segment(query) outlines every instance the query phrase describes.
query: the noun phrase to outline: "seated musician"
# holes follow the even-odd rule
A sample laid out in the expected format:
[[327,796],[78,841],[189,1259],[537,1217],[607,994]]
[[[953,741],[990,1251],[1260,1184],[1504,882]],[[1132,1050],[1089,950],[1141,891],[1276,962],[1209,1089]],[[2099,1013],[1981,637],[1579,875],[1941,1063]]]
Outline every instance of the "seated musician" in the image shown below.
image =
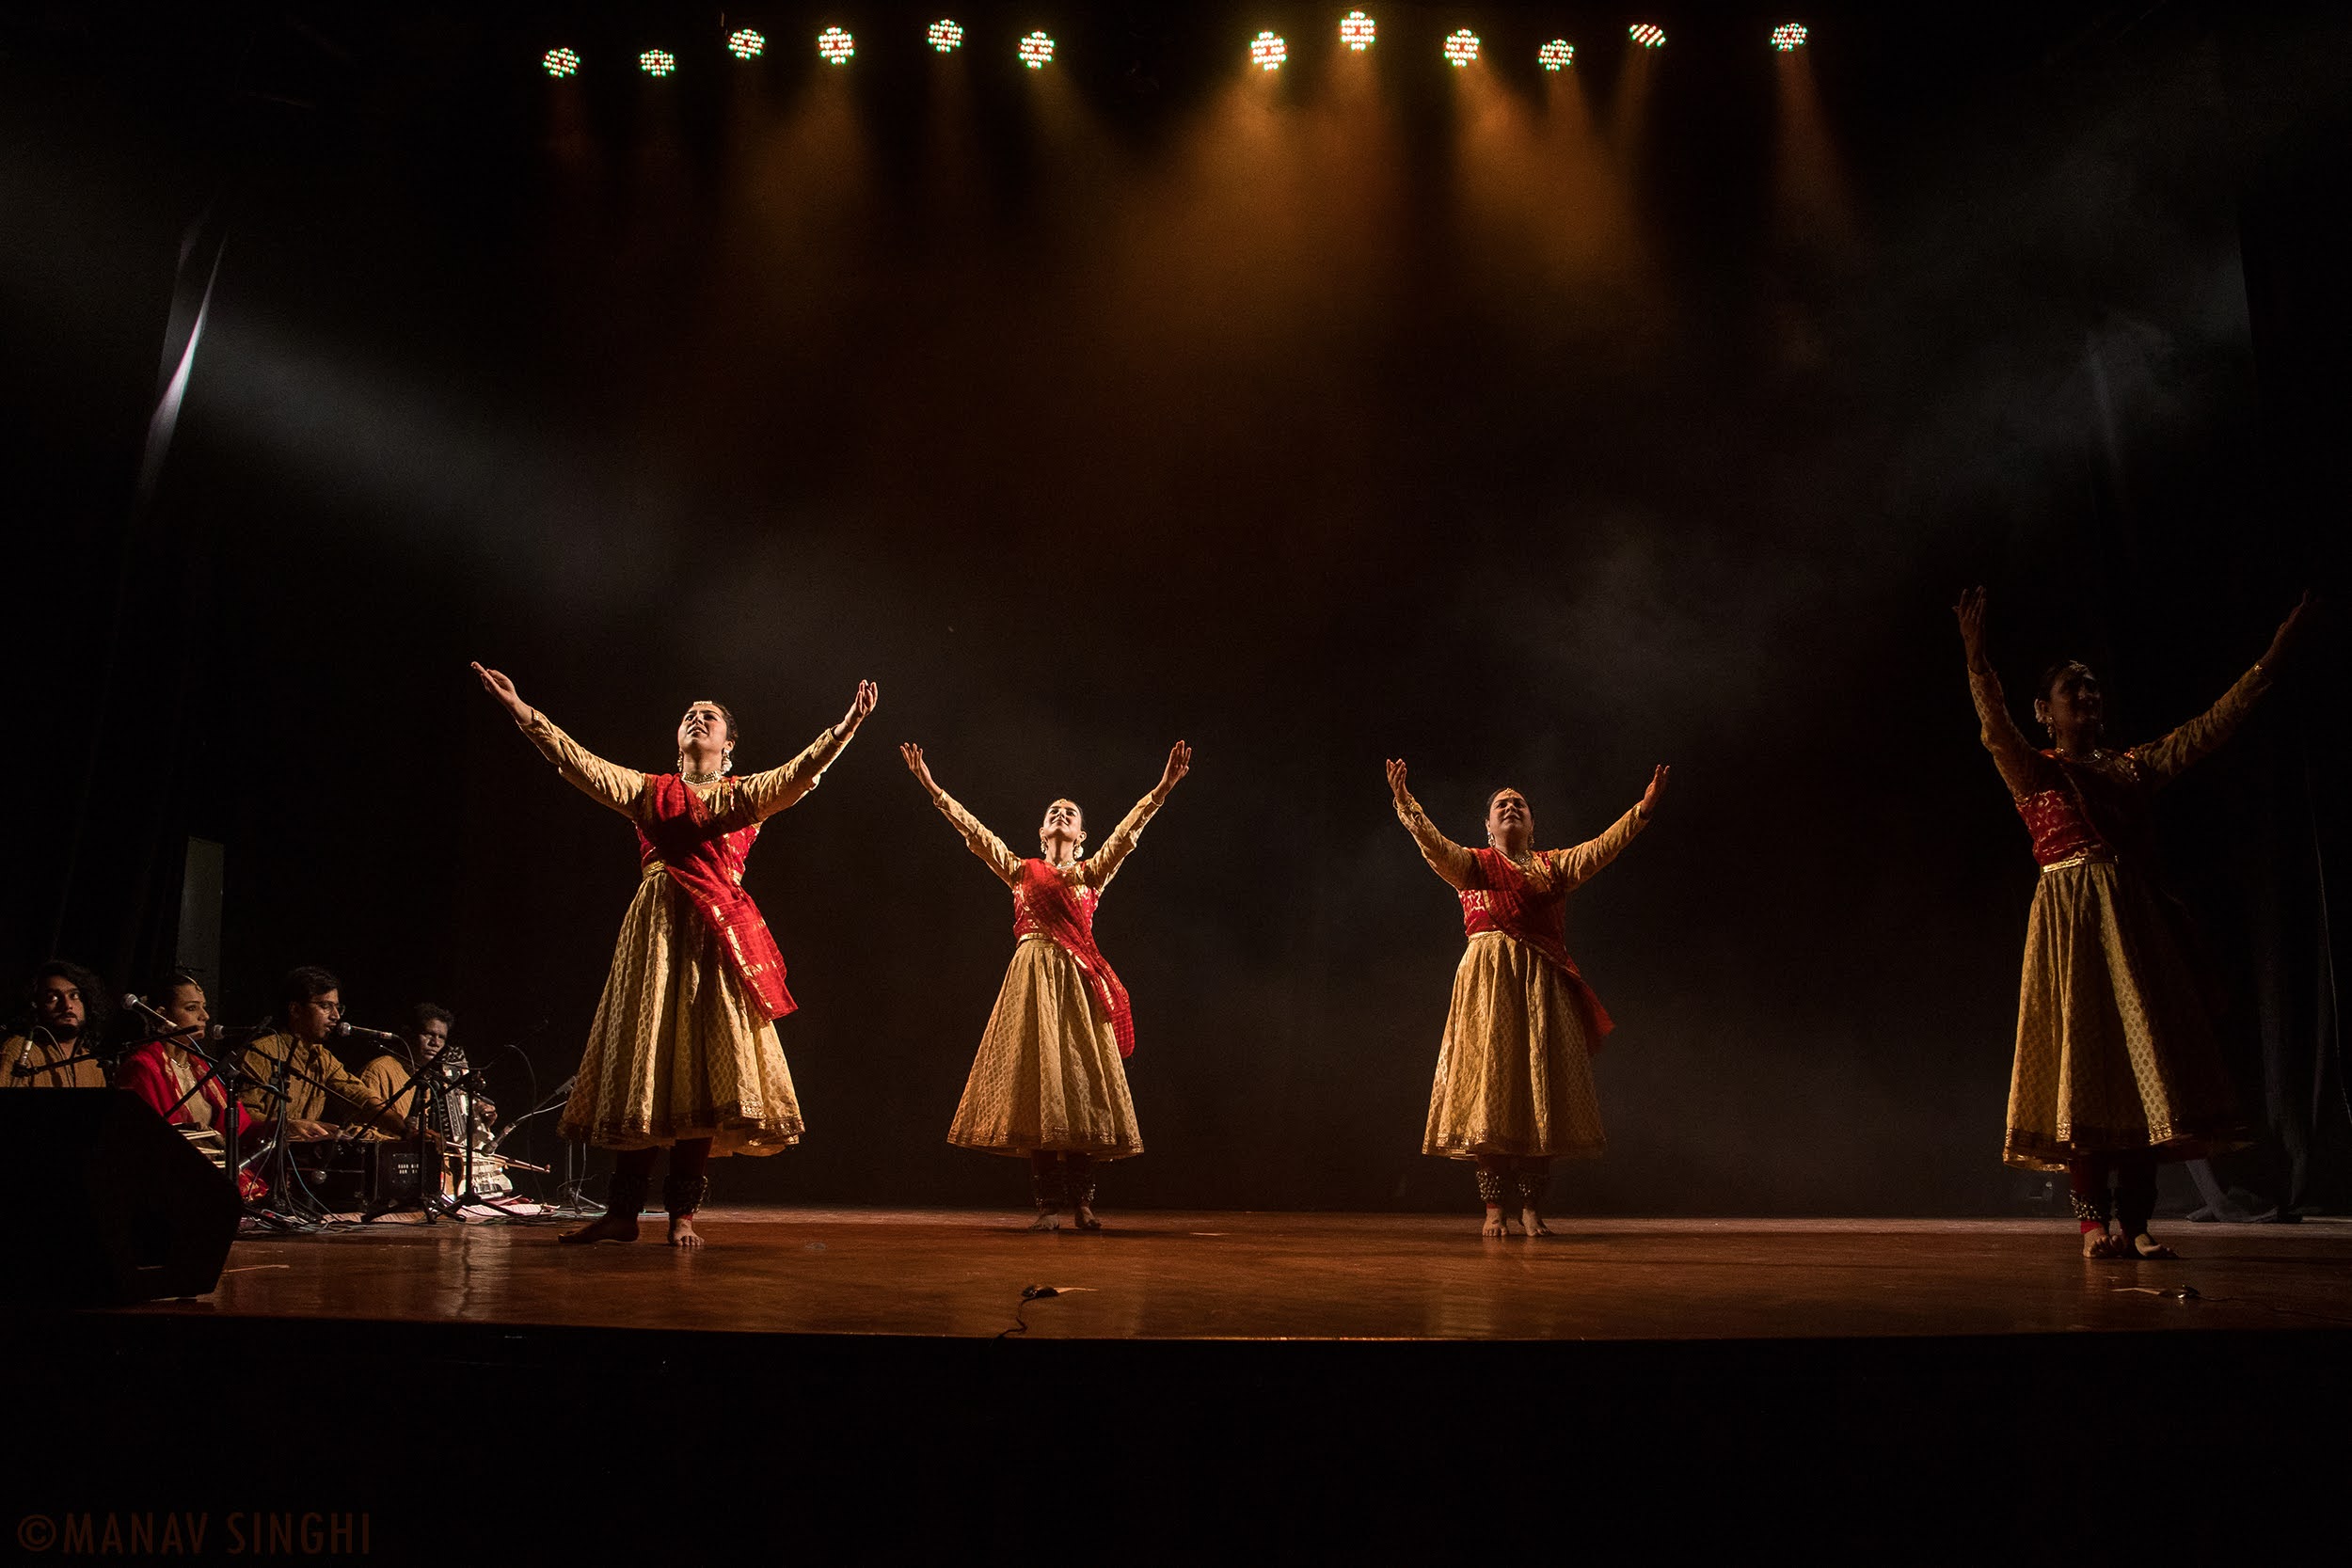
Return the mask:
[[30,997],[31,1019],[0,1044],[0,1088],[106,1087],[106,1077],[96,1055],[112,1011],[101,977],[77,964],[55,959],[38,970]]
[[[370,1090],[407,1120],[417,1117],[418,1085],[413,1082],[419,1064],[440,1066],[448,1082],[464,1078],[471,1069],[463,1049],[450,1043],[454,1013],[433,1003],[421,1003],[415,1007],[411,1034],[412,1049],[406,1053],[387,1051],[362,1066],[358,1075]],[[472,1101],[479,1126],[487,1127],[495,1122],[496,1105],[477,1095]]]
[[[124,1061],[119,1074],[119,1085],[139,1095],[173,1126],[218,1132],[226,1149],[246,1149],[267,1133],[266,1126],[228,1097],[222,1080],[203,1055],[200,1042],[211,1019],[202,985],[185,974],[174,973],[156,988],[151,998],[157,1013],[169,1022],[173,1031],[138,1046]],[[266,1184],[251,1170],[238,1171],[240,1195],[252,1201],[266,1195]]]
[[[370,1087],[350,1072],[325,1043],[342,1015],[339,979],[322,967],[304,966],[290,972],[283,984],[278,1031],[256,1039],[245,1049],[244,1070],[252,1084],[268,1085],[284,1066],[285,1112],[298,1138],[342,1133],[345,1121],[353,1132],[374,1126],[399,1136],[406,1132],[403,1120]],[[273,1119],[272,1098],[249,1084],[241,1096],[246,1112],[261,1120]]]

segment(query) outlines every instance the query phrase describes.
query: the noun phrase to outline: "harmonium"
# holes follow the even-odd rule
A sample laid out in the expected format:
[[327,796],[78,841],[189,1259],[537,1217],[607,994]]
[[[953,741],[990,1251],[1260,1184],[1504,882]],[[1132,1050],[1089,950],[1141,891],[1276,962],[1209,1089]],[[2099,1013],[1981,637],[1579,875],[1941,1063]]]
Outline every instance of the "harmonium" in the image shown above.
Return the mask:
[[294,1168],[294,1196],[304,1196],[328,1213],[364,1212],[417,1205],[421,1199],[423,1174],[438,1163],[421,1139],[348,1138],[293,1143],[287,1146]]

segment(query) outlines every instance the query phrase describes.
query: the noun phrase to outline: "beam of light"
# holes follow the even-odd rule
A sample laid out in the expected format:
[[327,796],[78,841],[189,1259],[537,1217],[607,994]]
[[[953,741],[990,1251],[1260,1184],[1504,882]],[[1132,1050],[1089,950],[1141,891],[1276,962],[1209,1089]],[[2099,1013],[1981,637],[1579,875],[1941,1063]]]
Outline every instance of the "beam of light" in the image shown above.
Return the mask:
[[641,54],[639,60],[641,69],[644,73],[657,77],[665,77],[675,72],[676,66],[675,57],[668,52],[660,49],[649,49]]
[[577,75],[580,67],[580,56],[569,47],[556,47],[548,51],[541,63],[548,75],[553,78],[562,79]]
[[1539,61],[1543,70],[1549,71],[1557,71],[1571,68],[1574,60],[1574,45],[1565,40],[1553,40],[1544,44],[1539,52]]
[[963,28],[951,19],[943,18],[930,24],[927,31],[927,39],[930,48],[936,53],[948,54],[960,49],[963,40]]
[[1479,57],[1480,40],[1476,35],[1466,28],[1457,30],[1446,39],[1443,45],[1445,57],[1450,67],[1464,68]]
[[1286,60],[1286,46],[1284,39],[1268,30],[1262,30],[1251,43],[1250,50],[1252,63],[1267,72],[1279,70]]
[[836,66],[848,63],[854,55],[854,40],[850,33],[839,27],[828,27],[818,38],[817,44],[818,54],[830,63]]
[[729,52],[739,60],[748,61],[757,58],[763,54],[767,40],[762,33],[747,27],[737,30],[729,36],[726,46]]
[[1631,42],[1644,49],[1656,49],[1664,46],[1667,41],[1667,36],[1663,27],[1653,24],[1641,24],[1629,26],[1628,37]]
[[1025,69],[1040,70],[1054,57],[1055,40],[1043,31],[1032,31],[1019,41],[1019,58]]
[[1375,23],[1362,10],[1353,10],[1340,23],[1340,38],[1343,44],[1352,52],[1360,53],[1370,50],[1375,40]]
[[1809,49],[1775,45],[1774,70],[1779,112],[1774,166],[1775,214],[1783,242],[1827,261],[1839,263],[1851,259],[1858,236],[1855,214],[1840,155],[1813,74]]
[[1790,22],[1775,26],[1771,35],[1772,48],[1782,53],[1791,53],[1806,44],[1808,35],[1806,26],[1800,23]]

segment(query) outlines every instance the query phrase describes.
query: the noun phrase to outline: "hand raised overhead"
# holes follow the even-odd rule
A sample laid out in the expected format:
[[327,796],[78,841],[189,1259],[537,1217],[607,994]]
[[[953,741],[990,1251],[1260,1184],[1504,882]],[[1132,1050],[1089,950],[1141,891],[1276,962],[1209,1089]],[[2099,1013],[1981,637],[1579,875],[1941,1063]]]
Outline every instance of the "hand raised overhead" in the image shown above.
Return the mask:
[[1667,785],[1671,769],[1669,765],[1659,765],[1654,768],[1652,776],[1637,807],[1637,811],[1642,819],[1646,820],[1654,816],[1658,803]]
[[1191,749],[1186,741],[1180,740],[1170,749],[1162,777],[1153,793],[1164,799],[1188,772],[1191,760]]
[[909,742],[899,745],[900,755],[928,794],[937,795],[940,791],[929,768],[921,746]]
[[1409,803],[1412,800],[1406,783],[1406,765],[1403,759],[1387,759],[1385,766],[1387,778],[1394,802],[1401,808]]
[[1985,589],[1980,586],[1964,590],[1953,609],[1969,663],[1974,666],[1982,662],[1987,595]]
[[879,704],[879,683],[868,680],[860,680],[851,704],[842,719],[835,727],[841,732],[845,739],[853,735]]
[[479,678],[485,691],[501,704],[518,722],[526,722],[532,717],[534,710],[521,701],[511,679],[499,671],[488,669],[476,660],[469,665]]
[[2308,622],[2318,606],[2312,594],[2307,590],[2278,628],[2268,648],[2261,661],[2266,669],[2281,665],[2288,659],[2306,632]]

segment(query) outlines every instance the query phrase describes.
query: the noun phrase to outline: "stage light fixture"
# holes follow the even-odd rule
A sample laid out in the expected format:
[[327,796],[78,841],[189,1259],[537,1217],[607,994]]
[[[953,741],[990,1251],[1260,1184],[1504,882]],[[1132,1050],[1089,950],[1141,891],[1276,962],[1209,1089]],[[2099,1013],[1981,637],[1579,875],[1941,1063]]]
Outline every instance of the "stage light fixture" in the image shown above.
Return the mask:
[[1279,69],[1286,59],[1286,44],[1283,39],[1268,30],[1262,30],[1251,44],[1251,61],[1266,72]]
[[763,55],[767,40],[761,33],[750,28],[742,28],[732,33],[727,40],[727,50],[739,60],[750,61]]
[[1544,44],[1539,53],[1539,60],[1543,70],[1549,71],[1558,71],[1572,67],[1574,57],[1574,45],[1565,40],[1554,40]]
[[1450,66],[1462,69],[1478,58],[1480,43],[1479,38],[1468,29],[1458,29],[1444,40],[1444,55]]
[[854,55],[854,41],[851,33],[838,27],[828,27],[818,39],[818,50],[821,56],[833,65],[847,64]]
[[577,75],[580,67],[580,56],[569,47],[556,47],[548,51],[542,59],[543,68],[550,77],[561,79]]
[[1041,30],[1031,32],[1021,40],[1019,45],[1019,57],[1025,68],[1034,70],[1041,69],[1052,60],[1055,51],[1055,40]]
[[667,51],[660,49],[650,49],[642,53],[639,58],[641,70],[647,74],[657,77],[664,77],[673,73],[676,67],[675,57]]
[[1803,24],[1791,22],[1775,26],[1771,36],[1772,46],[1778,52],[1789,53],[1805,45],[1807,39],[1807,29]]
[[1361,10],[1353,10],[1340,24],[1340,40],[1352,52],[1361,53],[1369,49],[1375,40],[1375,25],[1374,20]]
[[963,40],[963,28],[954,21],[943,18],[930,24],[927,34],[929,44],[936,52],[942,54],[953,53],[960,48]]
[[1662,47],[1667,41],[1666,30],[1653,23],[1630,25],[1628,30],[1629,40],[1639,47],[1649,49]]

